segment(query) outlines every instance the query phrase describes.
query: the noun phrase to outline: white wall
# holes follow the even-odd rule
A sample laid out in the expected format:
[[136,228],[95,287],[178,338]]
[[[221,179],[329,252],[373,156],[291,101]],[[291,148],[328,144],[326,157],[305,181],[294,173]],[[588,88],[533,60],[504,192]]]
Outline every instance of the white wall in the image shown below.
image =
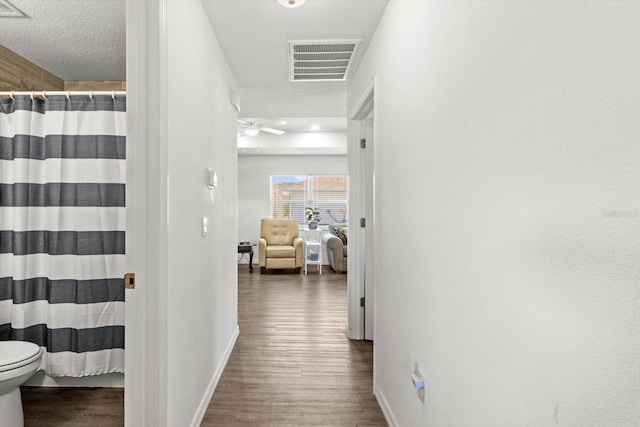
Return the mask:
[[[237,331],[237,279],[236,256],[237,212],[237,164],[235,114],[228,99],[233,80],[216,38],[200,1],[182,2],[166,1],[168,69],[167,81],[168,112],[168,218],[167,267],[168,287],[166,300],[167,318],[166,357],[167,426],[186,426],[196,422],[223,367]],[[212,191],[205,186],[206,168],[217,170],[218,187]],[[209,222],[208,237],[201,237],[201,217],[207,217]]]
[[347,155],[347,136],[345,131],[325,132],[288,132],[282,135],[274,135],[262,132],[257,135],[252,137],[244,136],[238,138],[238,153],[241,155],[262,155],[266,154],[271,155]]
[[[506,2],[502,1],[391,1],[348,93],[350,111],[376,73],[376,118],[377,326],[375,366],[378,394],[392,420],[403,426],[575,426],[640,426],[640,148],[640,3],[621,1]],[[421,406],[410,380],[414,359],[419,361],[426,376],[427,407]],[[420,263],[406,250],[407,236],[425,248]]]
[[[244,241],[249,240],[256,243],[260,236],[260,219],[270,217],[270,175],[339,174],[347,174],[347,156],[267,156],[243,155],[238,157],[238,241]],[[259,259],[259,252],[256,246],[253,262],[258,265]],[[326,265],[326,255],[323,259]]]

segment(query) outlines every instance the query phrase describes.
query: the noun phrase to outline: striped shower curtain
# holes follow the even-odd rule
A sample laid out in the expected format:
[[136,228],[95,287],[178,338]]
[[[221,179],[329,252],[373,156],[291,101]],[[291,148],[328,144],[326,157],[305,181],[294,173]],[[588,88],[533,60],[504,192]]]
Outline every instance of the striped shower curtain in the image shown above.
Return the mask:
[[0,340],[17,340],[34,342],[44,348],[42,367],[49,376],[83,376],[124,371],[124,336],[125,160],[126,98],[119,96],[47,96],[44,100],[22,95],[0,100]]

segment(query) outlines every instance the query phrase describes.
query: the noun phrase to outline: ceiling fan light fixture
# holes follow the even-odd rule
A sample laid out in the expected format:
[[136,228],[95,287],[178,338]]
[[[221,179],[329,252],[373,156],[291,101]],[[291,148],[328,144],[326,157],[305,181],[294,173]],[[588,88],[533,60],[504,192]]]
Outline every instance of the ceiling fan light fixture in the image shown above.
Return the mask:
[[250,136],[255,136],[259,133],[259,129],[246,129],[243,131],[245,135]]
[[299,7],[300,6],[305,3],[306,0],[277,0],[278,3],[284,7],[291,8]]

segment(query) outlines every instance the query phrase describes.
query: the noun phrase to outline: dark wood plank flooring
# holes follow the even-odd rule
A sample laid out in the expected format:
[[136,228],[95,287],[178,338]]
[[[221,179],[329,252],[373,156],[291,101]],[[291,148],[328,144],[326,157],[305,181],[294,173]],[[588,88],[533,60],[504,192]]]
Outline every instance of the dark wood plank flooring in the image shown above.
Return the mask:
[[25,427],[81,427],[93,425],[103,427],[120,427],[124,425],[124,390],[120,388],[78,388],[38,387],[22,387],[21,391],[25,418]]
[[[258,268],[250,275],[246,264],[239,267],[238,305],[240,336],[205,415],[202,426],[387,426],[385,420],[372,392],[372,343],[348,340],[345,331],[347,319],[346,275],[333,273],[330,269],[323,269],[326,274],[259,274]],[[122,426],[124,418],[123,389],[52,388],[22,387],[26,426]]]
[[248,266],[240,266],[238,277],[239,320],[240,336],[203,420],[202,426],[387,426],[385,420],[372,392],[372,343],[349,340],[346,335],[347,311],[346,275],[333,273],[328,267],[321,276],[314,271],[308,275],[282,274],[248,274]]

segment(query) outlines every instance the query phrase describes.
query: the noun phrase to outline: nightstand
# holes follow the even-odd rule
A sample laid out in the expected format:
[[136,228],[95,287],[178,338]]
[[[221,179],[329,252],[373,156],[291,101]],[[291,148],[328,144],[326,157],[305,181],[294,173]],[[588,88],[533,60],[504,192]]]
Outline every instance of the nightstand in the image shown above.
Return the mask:
[[303,256],[304,254],[304,271],[307,275],[309,265],[317,265],[318,272],[322,275],[322,243],[320,239],[321,234],[321,230],[317,229],[310,230],[312,229],[304,228],[305,235],[304,248]]

